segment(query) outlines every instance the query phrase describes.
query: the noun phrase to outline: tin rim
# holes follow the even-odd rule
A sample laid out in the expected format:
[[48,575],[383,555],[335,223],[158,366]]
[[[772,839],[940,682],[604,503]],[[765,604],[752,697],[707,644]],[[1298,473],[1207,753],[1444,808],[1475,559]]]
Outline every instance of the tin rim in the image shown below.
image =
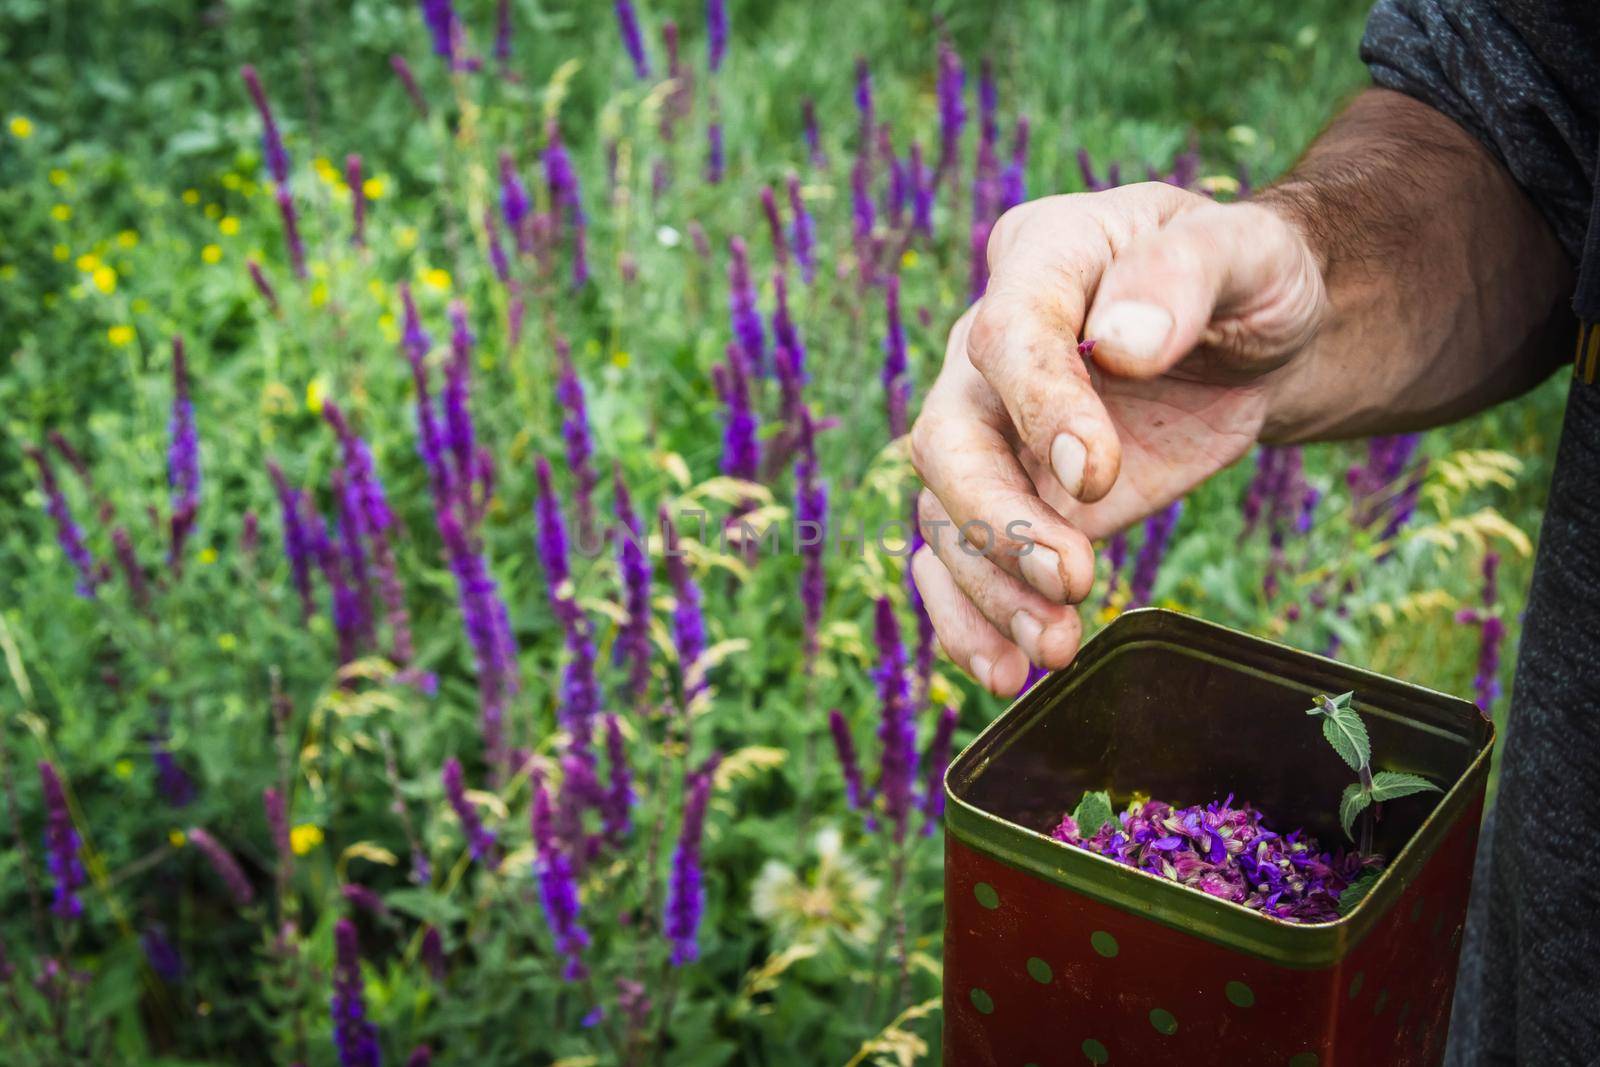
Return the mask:
[[[1370,891],[1349,914],[1327,923],[1291,923],[1056,840],[1018,823],[981,810],[959,796],[954,784],[971,778],[1022,733],[1020,726],[1047,712],[1052,704],[1034,693],[1060,695],[1079,685],[1088,674],[1069,668],[1041,679],[1036,689],[1016,699],[949,763],[944,778],[947,832],[970,848],[1060,887],[1204,939],[1285,966],[1305,969],[1322,968],[1342,959],[1371,932],[1417,876],[1459,817],[1473,805],[1486,783],[1495,734],[1491,723],[1477,752],[1380,875]],[[1397,686],[1445,707],[1477,708],[1458,698],[1178,612],[1152,607],[1123,613],[1085,645],[1074,663],[1094,666],[1093,653],[1113,632],[1155,623],[1173,624],[1198,636],[1222,636],[1338,668],[1340,675],[1393,692]],[[1030,697],[1040,708],[1022,721],[1013,713]],[[1185,654],[1215,658],[1167,639],[1150,642],[1180,649]],[[1356,706],[1365,713],[1386,714],[1381,708],[1358,699]],[[1282,682],[1314,692],[1316,688],[1286,677]]]

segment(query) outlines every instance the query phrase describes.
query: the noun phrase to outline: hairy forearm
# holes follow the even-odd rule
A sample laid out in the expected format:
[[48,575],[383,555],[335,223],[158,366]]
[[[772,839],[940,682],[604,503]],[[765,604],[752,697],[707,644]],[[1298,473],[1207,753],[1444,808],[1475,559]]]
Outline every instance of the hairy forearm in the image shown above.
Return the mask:
[[1322,270],[1331,306],[1307,350],[1273,375],[1263,439],[1276,442],[1357,436],[1422,428],[1459,418],[1537,385],[1566,355],[1573,328],[1567,300],[1573,271],[1550,228],[1500,164],[1468,133],[1435,110],[1398,93],[1374,88],[1362,94],[1323,134],[1289,175],[1257,198],[1303,232]]

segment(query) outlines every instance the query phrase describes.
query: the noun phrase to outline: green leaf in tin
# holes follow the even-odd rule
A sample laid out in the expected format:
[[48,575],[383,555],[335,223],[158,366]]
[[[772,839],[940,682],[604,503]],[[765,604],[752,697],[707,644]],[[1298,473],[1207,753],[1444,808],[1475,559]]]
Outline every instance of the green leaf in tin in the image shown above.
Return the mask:
[[1339,809],[1339,816],[1342,828],[1350,840],[1355,840],[1354,825],[1358,816],[1370,806],[1373,800],[1372,794],[1360,783],[1352,783],[1345,790],[1342,796]]
[[1440,791],[1437,785],[1415,774],[1390,771],[1379,771],[1373,777],[1370,796],[1374,802],[1383,802],[1425,791]]
[[1361,901],[1369,894],[1381,875],[1381,870],[1368,870],[1346,886],[1337,899],[1337,909],[1341,917],[1350,914]]
[[1352,706],[1354,690],[1332,698],[1320,694],[1315,697],[1314,708],[1308,709],[1307,714],[1322,716],[1324,737],[1340,757],[1353,769],[1359,771],[1370,763],[1371,753],[1370,742],[1361,718]]
[[1103,826],[1114,819],[1115,815],[1108,792],[1104,791],[1086,791],[1072,814],[1073,821],[1077,825],[1079,834],[1086,838],[1092,836]]

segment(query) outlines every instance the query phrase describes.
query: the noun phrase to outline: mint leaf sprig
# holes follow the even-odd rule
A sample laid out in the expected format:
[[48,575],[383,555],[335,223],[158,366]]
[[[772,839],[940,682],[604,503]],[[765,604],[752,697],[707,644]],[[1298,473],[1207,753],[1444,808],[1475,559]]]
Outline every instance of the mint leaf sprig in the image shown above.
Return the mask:
[[1352,841],[1356,841],[1355,824],[1359,818],[1361,825],[1358,849],[1363,855],[1371,853],[1375,819],[1382,802],[1426,791],[1440,791],[1438,786],[1415,774],[1391,771],[1373,772],[1371,744],[1363,722],[1353,707],[1354,690],[1334,697],[1318,694],[1305,714],[1321,717],[1324,737],[1337,754],[1358,774],[1358,781],[1345,788],[1339,804],[1339,819],[1344,832]]

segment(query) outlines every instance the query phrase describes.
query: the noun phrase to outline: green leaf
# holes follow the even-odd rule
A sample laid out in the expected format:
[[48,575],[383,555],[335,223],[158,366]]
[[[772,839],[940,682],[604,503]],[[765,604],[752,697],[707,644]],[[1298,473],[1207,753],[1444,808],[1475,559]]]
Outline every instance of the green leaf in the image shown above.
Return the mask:
[[1322,716],[1324,737],[1339,756],[1354,770],[1358,771],[1370,762],[1371,754],[1370,742],[1361,718],[1352,706],[1354,691],[1331,698],[1319,694],[1315,699],[1315,706],[1306,713]]
[[1383,872],[1376,870],[1368,870],[1348,885],[1340,894],[1337,900],[1337,910],[1341,917],[1348,915],[1369,893]]
[[1107,791],[1086,791],[1072,815],[1081,836],[1088,837],[1094,834],[1107,823],[1116,817]]
[[1437,785],[1417,775],[1403,772],[1381,771],[1373,776],[1371,791],[1372,801],[1382,802],[1426,791],[1441,791]]
[[1342,828],[1351,841],[1355,841],[1354,828],[1355,820],[1372,802],[1372,795],[1359,783],[1352,783],[1345,790],[1341,798],[1339,816]]

